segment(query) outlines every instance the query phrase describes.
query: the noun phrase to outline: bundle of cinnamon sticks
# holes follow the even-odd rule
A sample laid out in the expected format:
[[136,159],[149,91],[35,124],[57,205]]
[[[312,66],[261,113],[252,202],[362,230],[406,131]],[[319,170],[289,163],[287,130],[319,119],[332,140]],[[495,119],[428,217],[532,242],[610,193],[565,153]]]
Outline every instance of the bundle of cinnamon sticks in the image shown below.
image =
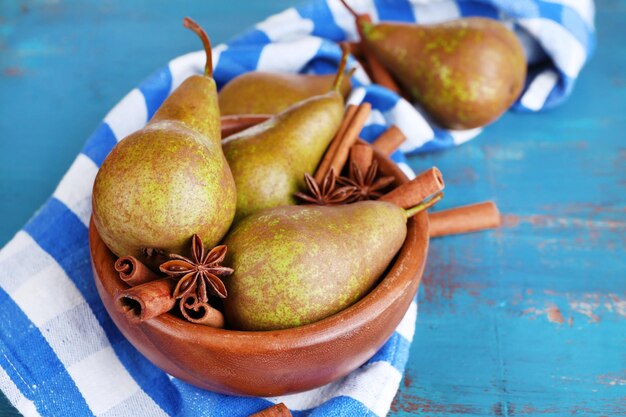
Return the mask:
[[[315,178],[319,183],[331,168],[337,172],[341,172],[350,155],[350,160],[360,168],[361,172],[365,172],[372,161],[373,154],[372,147],[384,155],[389,156],[396,151],[407,138],[397,126],[392,126],[384,132],[372,143],[371,147],[365,141],[359,140],[358,136],[371,112],[371,106],[368,102],[358,106],[349,104],[342,123],[335,137],[331,143],[315,174]],[[435,237],[473,232],[498,227],[501,223],[501,216],[494,202],[490,201],[478,203],[435,212],[429,214],[430,236]],[[440,171],[434,167],[416,176],[410,183],[410,186],[396,189],[387,195],[385,199],[393,202],[406,209],[417,200],[425,199],[440,192],[443,188],[443,182]]]
[[163,277],[157,274],[136,258],[132,256],[125,256],[119,258],[115,263],[114,268],[119,274],[120,279],[130,287],[117,294],[115,301],[118,309],[122,311],[131,322],[142,322],[154,318],[170,311],[175,307],[177,302],[181,303],[180,307],[181,313],[187,321],[197,324],[220,328],[224,326],[224,318],[222,313],[207,303],[200,303],[196,298],[195,303],[182,299],[178,301],[174,294],[178,279],[171,277]]
[[316,181],[321,182],[324,177],[330,169],[334,169],[335,173],[340,173],[347,161],[351,148],[356,142],[362,129],[366,122],[371,112],[371,105],[368,103],[364,103],[358,106],[354,105],[349,105],[346,110],[343,120],[335,136],[331,142],[324,156],[320,162],[314,177]]

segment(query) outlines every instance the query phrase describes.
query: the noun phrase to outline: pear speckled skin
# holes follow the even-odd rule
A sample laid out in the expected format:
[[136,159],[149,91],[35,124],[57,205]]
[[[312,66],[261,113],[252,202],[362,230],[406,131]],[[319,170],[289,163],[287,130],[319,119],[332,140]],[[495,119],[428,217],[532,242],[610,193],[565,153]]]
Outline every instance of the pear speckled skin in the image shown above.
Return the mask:
[[[219,93],[219,104],[222,115],[251,114],[276,114],[301,101],[314,96],[323,94],[331,89],[335,78],[335,74],[323,75],[293,74],[252,71],[243,74],[233,79],[224,86]],[[345,97],[349,92],[351,87],[349,78],[345,77],[342,82],[340,92]]]
[[433,25],[422,25],[391,23],[372,24],[362,23],[365,43],[415,100],[443,127],[454,129],[468,129],[486,125],[496,119],[514,103],[523,88],[526,74],[526,61],[522,45],[513,33],[495,20],[484,18],[467,18]]
[[217,88],[215,82],[212,78],[202,75],[192,75],[185,80],[162,104],[150,120],[149,124],[164,120],[176,120],[184,124],[192,130],[201,133],[210,143],[221,144],[221,133],[220,112],[217,99]]
[[323,95],[310,98],[291,107],[267,121],[226,138],[223,143],[224,152],[235,180],[237,191],[237,208],[235,221],[262,209],[297,203],[292,195],[304,186],[304,174],[314,172],[321,158],[340,125],[344,111],[343,97],[334,90]]
[[225,281],[229,295],[225,302],[225,313],[230,327],[242,330],[268,330],[290,328],[314,322],[338,312],[355,303],[373,287],[404,242],[407,231],[405,210],[388,202],[366,201],[342,206],[287,206],[261,211],[242,220],[229,234],[225,241],[229,249],[226,264],[234,268],[234,274]]
[[143,247],[161,249],[168,253],[187,254],[190,238],[196,232],[209,247],[218,243],[228,230],[232,222],[236,206],[236,191],[234,181],[221,149],[219,113],[215,83],[210,77],[193,75],[168,97],[146,127],[130,135],[117,144],[105,160],[96,177],[92,198],[94,223],[107,246],[118,256],[132,255],[149,263],[142,251]]

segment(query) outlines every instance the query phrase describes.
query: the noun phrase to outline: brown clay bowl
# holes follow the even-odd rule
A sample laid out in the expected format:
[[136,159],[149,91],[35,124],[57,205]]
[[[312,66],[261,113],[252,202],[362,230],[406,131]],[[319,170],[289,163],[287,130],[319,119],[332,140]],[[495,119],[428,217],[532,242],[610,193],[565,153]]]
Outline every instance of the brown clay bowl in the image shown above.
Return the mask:
[[[97,290],[110,316],[127,339],[149,360],[164,371],[191,384],[212,391],[229,394],[255,396],[273,396],[303,391],[318,387],[348,374],[371,358],[391,335],[405,314],[418,288],[425,264],[429,239],[427,214],[423,212],[409,220],[407,238],[397,257],[377,286],[359,302],[334,315],[312,324],[286,330],[251,332],[213,328],[189,323],[171,314],[166,314],[139,324],[131,323],[114,303],[117,294],[127,287],[119,278],[114,269],[115,256],[104,244],[92,222],[89,235],[92,263]],[[407,178],[395,164],[379,154],[375,154],[385,175],[394,175],[397,183],[407,182]]]

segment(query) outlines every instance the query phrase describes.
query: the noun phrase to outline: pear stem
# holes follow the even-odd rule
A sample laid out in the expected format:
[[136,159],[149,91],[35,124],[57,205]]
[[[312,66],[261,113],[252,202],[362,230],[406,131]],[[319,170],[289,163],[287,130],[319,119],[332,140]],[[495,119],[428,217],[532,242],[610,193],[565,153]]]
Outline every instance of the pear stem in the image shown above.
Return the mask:
[[343,5],[355,19],[355,23],[358,31],[361,38],[363,37],[363,32],[366,32],[370,30],[372,26],[371,17],[367,14],[359,14],[348,4],[346,0],[339,0]]
[[429,199],[424,201],[416,206],[410,208],[405,210],[405,214],[407,219],[433,206],[443,198],[443,192],[439,192]]
[[210,41],[206,33],[199,24],[189,17],[185,17],[183,21],[183,26],[190,29],[199,36],[203,44],[206,54],[206,62],[205,66],[204,75],[208,77],[212,77],[213,73],[212,54],[212,49]]
[[343,45],[341,45],[342,55],[341,59],[332,88],[335,92],[340,92],[341,86],[343,81],[349,53],[348,49]]
[[358,20],[360,17],[360,15],[348,4],[346,0],[340,0],[340,1],[343,5],[354,17],[354,18]]

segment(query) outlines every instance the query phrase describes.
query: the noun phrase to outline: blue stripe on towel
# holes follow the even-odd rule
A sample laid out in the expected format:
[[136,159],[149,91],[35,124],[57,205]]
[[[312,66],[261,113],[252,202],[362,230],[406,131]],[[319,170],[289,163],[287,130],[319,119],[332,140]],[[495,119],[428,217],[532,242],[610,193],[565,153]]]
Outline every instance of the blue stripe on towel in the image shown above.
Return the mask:
[[234,38],[230,42],[230,46],[247,45],[253,45],[262,46],[267,44],[271,42],[271,41],[266,33],[258,29],[251,29],[240,35]]
[[262,398],[246,398],[235,396],[225,395],[203,390],[177,379],[173,379],[172,383],[183,398],[194,398],[194,401],[188,401],[182,404],[180,415],[191,416],[205,415],[207,410],[211,410],[210,417],[246,417],[254,413],[271,406],[274,403]]
[[389,128],[385,125],[377,124],[372,124],[365,126],[361,132],[361,138],[371,143],[374,140],[381,134]]
[[82,153],[88,157],[99,167],[102,163],[108,154],[113,148],[116,145],[117,141],[113,132],[106,122],[101,122],[97,129],[91,135],[83,148]]
[[367,361],[367,364],[384,361],[388,362],[399,371],[402,373],[408,360],[410,347],[410,342],[398,333],[394,332],[387,342],[383,346],[371,359]]
[[148,110],[148,120],[152,117],[161,104],[169,94],[172,82],[172,75],[167,66],[156,71],[144,80],[138,87],[142,93],[146,101],[146,105]]
[[367,87],[367,92],[364,100],[372,104],[372,107],[382,112],[385,112],[391,109],[395,106],[399,99],[398,95],[385,88],[381,87],[377,85],[371,85]]
[[335,22],[331,11],[326,1],[314,1],[304,5],[296,7],[296,10],[301,17],[312,20],[314,24],[312,35],[336,41],[344,40],[343,39],[345,35],[343,30]]
[[219,61],[214,69],[214,77],[220,89],[226,82],[235,77],[249,71],[255,70],[262,50],[262,47],[254,46],[242,46],[235,49],[227,49],[221,53]]
[[298,412],[297,411],[292,413],[294,417],[330,417],[335,416],[339,417],[344,416],[377,417],[377,415],[359,401],[353,398],[346,396],[338,396],[327,401],[318,407],[308,411]]
[[486,17],[490,18],[497,19],[498,15],[498,10],[493,6],[489,4],[485,4],[475,1],[459,1],[458,4],[459,9],[462,16],[475,16]]
[[[53,416],[74,415],[89,416],[93,415],[67,371],[39,330],[28,318],[2,288],[0,288],[0,320],[3,334],[12,335],[12,337],[0,337],[0,353],[7,352],[0,355],[0,365],[6,372],[24,396],[34,402],[38,412],[43,416]],[[55,402],[54,398],[63,399]],[[9,361],[7,354],[12,355]]]
[[394,7],[388,7],[388,0],[375,0],[375,6],[377,10],[379,21],[387,21],[410,22],[414,22],[413,10],[411,4],[406,0],[394,1]]

